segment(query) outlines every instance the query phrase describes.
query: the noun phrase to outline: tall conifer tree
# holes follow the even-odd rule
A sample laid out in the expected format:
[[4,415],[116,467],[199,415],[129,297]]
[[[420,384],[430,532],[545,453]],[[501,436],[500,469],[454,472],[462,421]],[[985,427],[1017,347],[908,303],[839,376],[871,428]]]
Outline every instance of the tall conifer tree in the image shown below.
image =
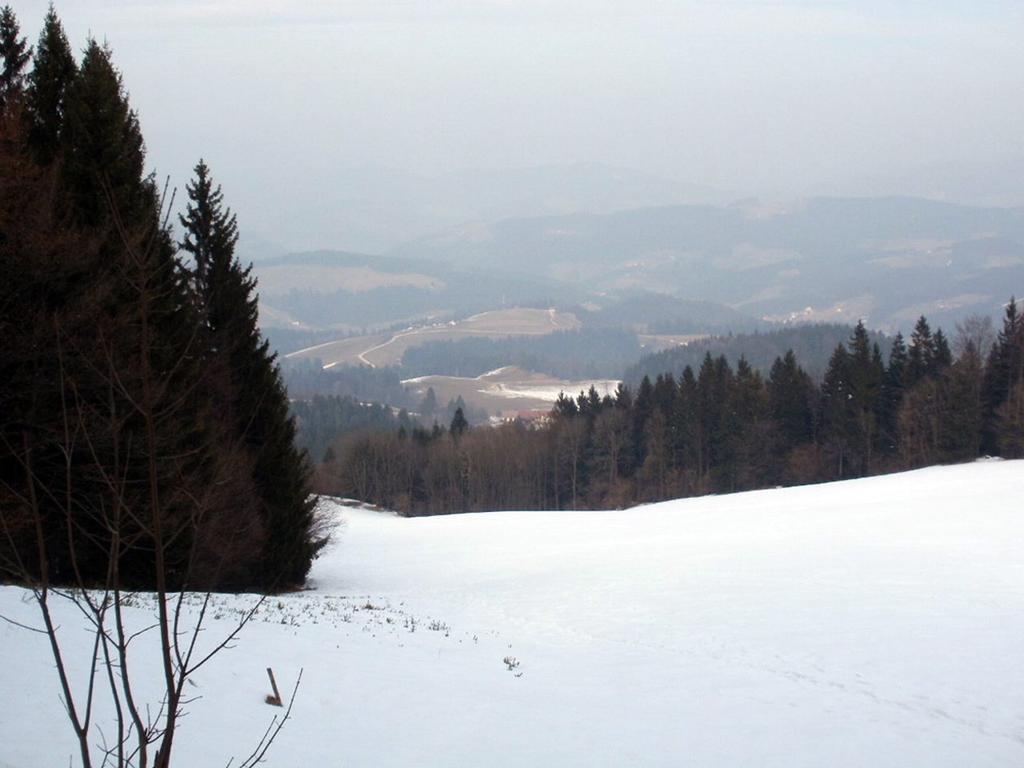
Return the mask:
[[922,315],[918,320],[913,331],[909,348],[904,380],[904,386],[909,389],[926,377],[931,375],[935,369],[935,345],[931,330],[926,318]]
[[179,246],[192,257],[191,282],[207,328],[210,365],[218,408],[230,431],[252,456],[252,474],[265,535],[261,580],[266,589],[280,588],[302,583],[321,542],[315,538],[313,504],[310,494],[310,471],[305,454],[295,448],[295,425],[289,414],[288,399],[273,354],[259,332],[256,282],[249,266],[243,267],[234,253],[238,238],[236,218],[224,205],[220,188],[214,186],[206,163],[199,161],[193,181],[187,186],[188,200],[186,212],[179,218],[185,234]]
[[983,443],[983,449],[995,454],[999,449],[995,427],[998,409],[1006,402],[1018,381],[1024,376],[1024,318],[1019,314],[1016,298],[1012,297],[1004,312],[1003,324],[989,353],[983,384],[983,403],[986,427]]
[[77,67],[62,25],[51,4],[44,20],[44,25],[35,49],[33,67],[27,78],[26,101],[26,117],[29,125],[28,145],[38,163],[47,164],[55,158],[59,150],[63,134],[67,93],[76,74]]
[[849,462],[851,447],[856,443],[856,417],[852,406],[853,394],[851,383],[851,362],[849,353],[843,344],[839,344],[833,352],[821,386],[821,414],[824,439],[835,458],[836,478],[843,478],[849,474]]
[[776,358],[770,371],[768,383],[769,406],[771,416],[777,429],[780,451],[787,452],[798,445],[812,440],[814,427],[812,401],[814,389],[813,382],[798,364],[793,350],[788,350],[784,358]]
[[72,219],[77,226],[98,227],[111,220],[114,207],[120,220],[129,223],[152,219],[157,203],[153,182],[144,175],[145,149],[138,118],[130,106],[119,73],[114,66],[109,48],[90,39],[78,73],[67,90],[62,138],[65,153],[63,173],[70,200]]
[[936,331],[933,338],[933,356],[931,370],[932,375],[939,375],[953,364],[952,354],[950,346],[943,331],[940,327]]
[[898,450],[899,434],[898,418],[904,392],[908,358],[907,349],[902,334],[898,332],[893,340],[883,382],[880,406],[880,440],[882,450],[887,454],[893,454]]
[[11,103],[21,98],[25,83],[25,69],[31,57],[31,51],[25,38],[21,36],[20,29],[16,16],[10,5],[5,5],[0,11],[0,115],[5,114]]

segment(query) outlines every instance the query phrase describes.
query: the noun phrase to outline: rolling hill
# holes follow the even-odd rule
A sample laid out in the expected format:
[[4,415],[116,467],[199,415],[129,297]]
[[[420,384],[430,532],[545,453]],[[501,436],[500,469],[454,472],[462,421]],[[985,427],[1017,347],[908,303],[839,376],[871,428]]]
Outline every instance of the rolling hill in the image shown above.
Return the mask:
[[[251,749],[277,710],[264,703],[269,665],[286,691],[304,670],[291,719],[268,755],[268,765],[441,766],[791,766],[983,768],[1024,764],[1024,596],[1020,584],[1024,561],[1024,463],[989,461],[846,482],[677,501],[611,512],[504,512],[407,519],[328,503],[339,524],[333,546],[315,563],[310,590],[273,597],[230,649],[190,679],[188,714],[180,723],[175,759],[184,766],[220,766]],[[9,663],[0,677],[0,700],[19,702],[0,718],[0,764],[28,768],[66,764],[77,747],[66,721],[46,637],[2,621],[0,644]],[[81,692],[93,646],[82,617],[66,602],[53,603],[75,688]],[[255,600],[248,595],[214,595],[201,647],[214,643]],[[33,626],[38,612],[22,588],[0,585],[0,615]],[[132,644],[141,697],[153,695],[147,675],[160,676],[149,632]],[[132,628],[151,624],[152,599],[140,593],[125,610]],[[96,725],[108,728],[112,708],[101,698],[94,713]],[[197,615],[202,596],[185,601]]]
[[631,290],[659,291],[682,298],[723,304],[762,319],[781,322],[811,321],[854,322],[863,316],[870,326],[884,330],[907,329],[920,314],[947,325],[971,312],[995,314],[1012,293],[1024,293],[1024,212],[1017,209],[971,207],[911,198],[817,198],[789,207],[771,207],[748,201],[725,207],[708,205],[648,208],[597,215],[587,214],[511,219],[454,230],[397,247],[390,254],[449,264],[496,268],[514,263],[519,271],[554,281],[572,279],[592,294],[618,294]]

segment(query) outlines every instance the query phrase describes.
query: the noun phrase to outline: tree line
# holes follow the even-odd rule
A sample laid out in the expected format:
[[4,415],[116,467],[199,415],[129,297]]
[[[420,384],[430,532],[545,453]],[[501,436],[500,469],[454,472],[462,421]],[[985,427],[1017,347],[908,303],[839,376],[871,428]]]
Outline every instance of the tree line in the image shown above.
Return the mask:
[[[776,358],[784,356],[787,351],[793,351],[804,370],[817,379],[823,376],[831,355],[837,345],[846,341],[853,328],[847,324],[817,323],[808,325],[786,326],[749,333],[726,334],[693,339],[687,343],[647,355],[626,369],[623,375],[624,381],[635,389],[645,375],[654,379],[658,374],[671,371],[678,376],[687,365],[697,370],[708,352],[714,357],[723,356],[735,361],[742,357],[755,369],[766,375]],[[869,340],[883,348],[889,347],[886,338],[880,333],[869,331]]]
[[13,11],[5,7],[0,30],[0,272],[0,510],[0,577],[44,583],[174,588],[279,589],[302,583],[322,540],[309,494],[311,467],[295,445],[288,400],[274,357],[258,330],[255,280],[234,254],[238,225],[204,162],[197,163],[177,235],[170,223],[173,198],[146,170],[143,136],[108,47],[90,38],[80,59],[75,58],[59,19],[51,6],[34,51],[20,35]]
[[677,497],[860,477],[938,463],[970,460],[983,454],[1024,457],[1024,325],[1016,301],[1010,300],[998,335],[988,319],[973,318],[958,329],[954,351],[942,329],[933,332],[924,316],[917,323],[909,342],[897,333],[885,355],[861,322],[846,342],[836,345],[820,383],[803,370],[792,350],[776,358],[765,377],[741,357],[733,368],[725,356],[706,353],[697,370],[687,365],[679,375],[644,376],[636,390],[622,384],[614,395],[602,397],[593,389],[574,398],[562,395],[542,427],[513,422],[498,428],[413,429],[390,433],[351,435],[338,442],[316,474],[320,491],[355,497],[412,515],[499,509],[614,508]]
[[316,395],[342,397],[349,397],[362,402],[377,402],[401,408],[413,408],[416,404],[415,399],[405,388],[401,371],[397,366],[374,368],[362,365],[340,365],[325,369],[320,359],[297,358],[284,360],[281,369],[289,393],[292,398],[309,400]]
[[349,396],[315,395],[307,400],[295,400],[290,404],[296,425],[296,443],[312,457],[323,458],[333,442],[343,435],[359,431],[397,431],[401,428],[411,429],[415,422],[404,409],[395,414],[390,407],[377,403],[363,403]]

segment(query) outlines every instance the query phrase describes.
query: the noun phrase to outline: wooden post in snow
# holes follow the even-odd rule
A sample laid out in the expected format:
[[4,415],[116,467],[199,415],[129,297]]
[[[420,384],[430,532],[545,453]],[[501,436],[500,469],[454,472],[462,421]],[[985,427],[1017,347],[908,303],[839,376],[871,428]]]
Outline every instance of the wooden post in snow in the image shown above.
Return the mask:
[[275,678],[272,669],[268,667],[266,670],[273,690],[273,694],[266,697],[265,702],[270,705],[281,707],[283,704]]

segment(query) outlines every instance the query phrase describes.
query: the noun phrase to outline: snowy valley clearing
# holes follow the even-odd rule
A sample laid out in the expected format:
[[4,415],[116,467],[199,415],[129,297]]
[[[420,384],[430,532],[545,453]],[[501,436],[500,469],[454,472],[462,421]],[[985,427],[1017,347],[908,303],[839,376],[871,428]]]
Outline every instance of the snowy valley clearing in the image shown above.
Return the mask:
[[436,375],[426,376],[403,380],[402,384],[416,398],[421,398],[432,388],[438,401],[443,403],[460,398],[472,408],[482,409],[497,417],[512,418],[524,412],[536,411],[547,415],[562,392],[571,397],[588,392],[592,386],[600,397],[614,396],[620,380],[584,380],[574,381],[556,378],[546,374],[523,370],[514,366],[506,366],[473,378]]
[[[987,461],[842,483],[678,501],[613,512],[495,513],[412,519],[346,508],[332,548],[315,564],[312,591],[270,599],[233,647],[197,675],[175,749],[178,766],[217,766],[247,754],[277,710],[264,704],[268,665],[287,691],[304,668],[293,717],[272,748],[269,766],[1024,766],[1024,462]],[[0,622],[0,767],[66,766],[74,752],[45,638]],[[72,609],[60,606],[61,639],[75,654],[73,670],[80,681],[90,640]],[[252,597],[219,595],[204,641],[211,644]],[[0,615],[37,625],[36,608],[20,588],[2,587]],[[140,595],[131,611],[139,628],[151,621],[151,601]],[[155,670],[140,645],[134,671]],[[108,711],[96,715],[109,734]]]

